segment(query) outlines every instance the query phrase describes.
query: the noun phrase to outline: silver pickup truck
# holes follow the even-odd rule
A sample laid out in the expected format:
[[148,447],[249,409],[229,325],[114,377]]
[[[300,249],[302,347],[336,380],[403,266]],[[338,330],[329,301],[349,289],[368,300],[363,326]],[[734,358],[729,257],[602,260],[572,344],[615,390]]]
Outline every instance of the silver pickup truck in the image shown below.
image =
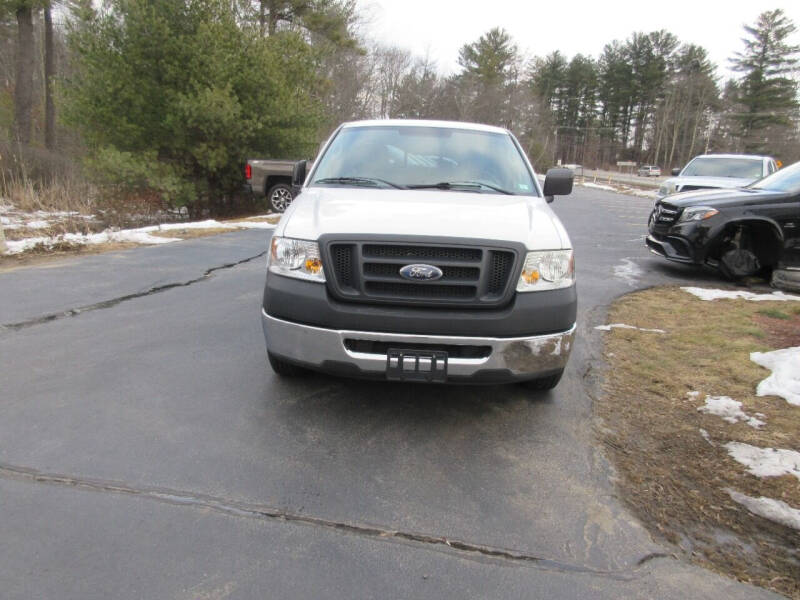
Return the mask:
[[288,160],[252,159],[247,161],[245,168],[246,189],[254,194],[262,195],[266,198],[271,209],[282,214],[291,203],[294,197],[294,192],[292,188],[292,172],[296,161]]
[[567,232],[549,206],[554,196],[571,193],[573,175],[569,169],[550,169],[542,187],[515,137],[503,128],[455,122],[384,120],[343,124],[330,138],[311,169],[305,160],[296,164],[293,181],[302,190],[280,220],[271,239],[262,309],[262,321],[270,364],[277,375],[298,375],[306,368],[349,376],[420,382],[523,383],[540,391],[557,385],[570,354],[575,330],[577,300],[572,246]]

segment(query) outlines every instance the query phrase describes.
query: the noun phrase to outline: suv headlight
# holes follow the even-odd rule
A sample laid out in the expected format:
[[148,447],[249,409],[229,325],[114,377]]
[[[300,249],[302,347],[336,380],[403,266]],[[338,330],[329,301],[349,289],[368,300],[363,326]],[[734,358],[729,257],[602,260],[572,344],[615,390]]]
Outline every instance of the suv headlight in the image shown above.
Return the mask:
[[573,250],[536,251],[527,253],[521,275],[516,288],[517,292],[527,292],[549,290],[564,288],[571,286],[575,283],[574,269]]
[[268,261],[269,272],[285,276],[320,282],[324,282],[325,278],[319,251],[319,246],[317,242],[272,236]]
[[719,211],[710,207],[697,206],[695,207],[689,207],[683,210],[682,214],[680,215],[679,222],[696,221],[707,219],[716,215]]

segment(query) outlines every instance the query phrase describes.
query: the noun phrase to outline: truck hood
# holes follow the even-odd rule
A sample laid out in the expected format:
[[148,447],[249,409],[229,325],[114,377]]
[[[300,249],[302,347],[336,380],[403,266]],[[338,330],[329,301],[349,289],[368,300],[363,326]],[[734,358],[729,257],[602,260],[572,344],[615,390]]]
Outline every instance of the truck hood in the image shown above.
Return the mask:
[[685,176],[667,179],[662,185],[667,185],[669,192],[678,191],[684,186],[696,186],[710,188],[736,188],[743,187],[755,181],[755,179],[748,178],[715,177],[695,176]]
[[467,192],[434,190],[399,190],[351,188],[316,187],[303,189],[301,194],[294,200],[277,227],[275,234],[299,239],[316,240],[322,234],[346,235],[383,234],[390,236],[429,236],[509,241],[522,243],[530,250],[542,250],[571,248],[571,243],[563,226],[543,198]]
[[718,189],[693,191],[675,194],[663,199],[664,202],[674,206],[683,208],[691,206],[707,206],[720,209],[727,207],[759,203],[783,197],[786,193],[750,188],[743,189]]

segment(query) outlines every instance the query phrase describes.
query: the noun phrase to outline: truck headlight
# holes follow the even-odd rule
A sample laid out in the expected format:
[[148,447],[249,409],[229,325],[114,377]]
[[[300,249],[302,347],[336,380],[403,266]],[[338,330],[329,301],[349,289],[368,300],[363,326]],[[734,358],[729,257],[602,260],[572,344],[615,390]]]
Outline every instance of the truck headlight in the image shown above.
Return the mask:
[[325,278],[319,251],[319,246],[317,242],[272,236],[268,262],[269,272],[285,276],[320,282],[324,282]]
[[696,221],[707,219],[716,215],[719,211],[710,207],[696,206],[698,207],[690,207],[685,209],[680,216],[679,222]]
[[573,250],[536,251],[527,253],[520,278],[516,288],[517,292],[527,292],[549,290],[564,288],[571,286],[575,283]]

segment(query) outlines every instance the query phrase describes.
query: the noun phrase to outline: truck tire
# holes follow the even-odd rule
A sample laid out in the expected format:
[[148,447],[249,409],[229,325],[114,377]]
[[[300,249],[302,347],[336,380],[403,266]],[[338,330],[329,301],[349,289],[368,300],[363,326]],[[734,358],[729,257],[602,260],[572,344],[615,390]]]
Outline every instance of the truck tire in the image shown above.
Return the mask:
[[536,391],[545,391],[550,390],[556,387],[563,375],[563,369],[552,375],[523,382],[521,384],[524,388]]
[[302,368],[278,358],[268,351],[267,354],[270,366],[277,375],[284,377],[296,377],[304,373],[305,369]]
[[293,195],[291,185],[283,183],[278,183],[270,188],[267,196],[269,204],[272,210],[279,213],[283,213],[293,200]]

